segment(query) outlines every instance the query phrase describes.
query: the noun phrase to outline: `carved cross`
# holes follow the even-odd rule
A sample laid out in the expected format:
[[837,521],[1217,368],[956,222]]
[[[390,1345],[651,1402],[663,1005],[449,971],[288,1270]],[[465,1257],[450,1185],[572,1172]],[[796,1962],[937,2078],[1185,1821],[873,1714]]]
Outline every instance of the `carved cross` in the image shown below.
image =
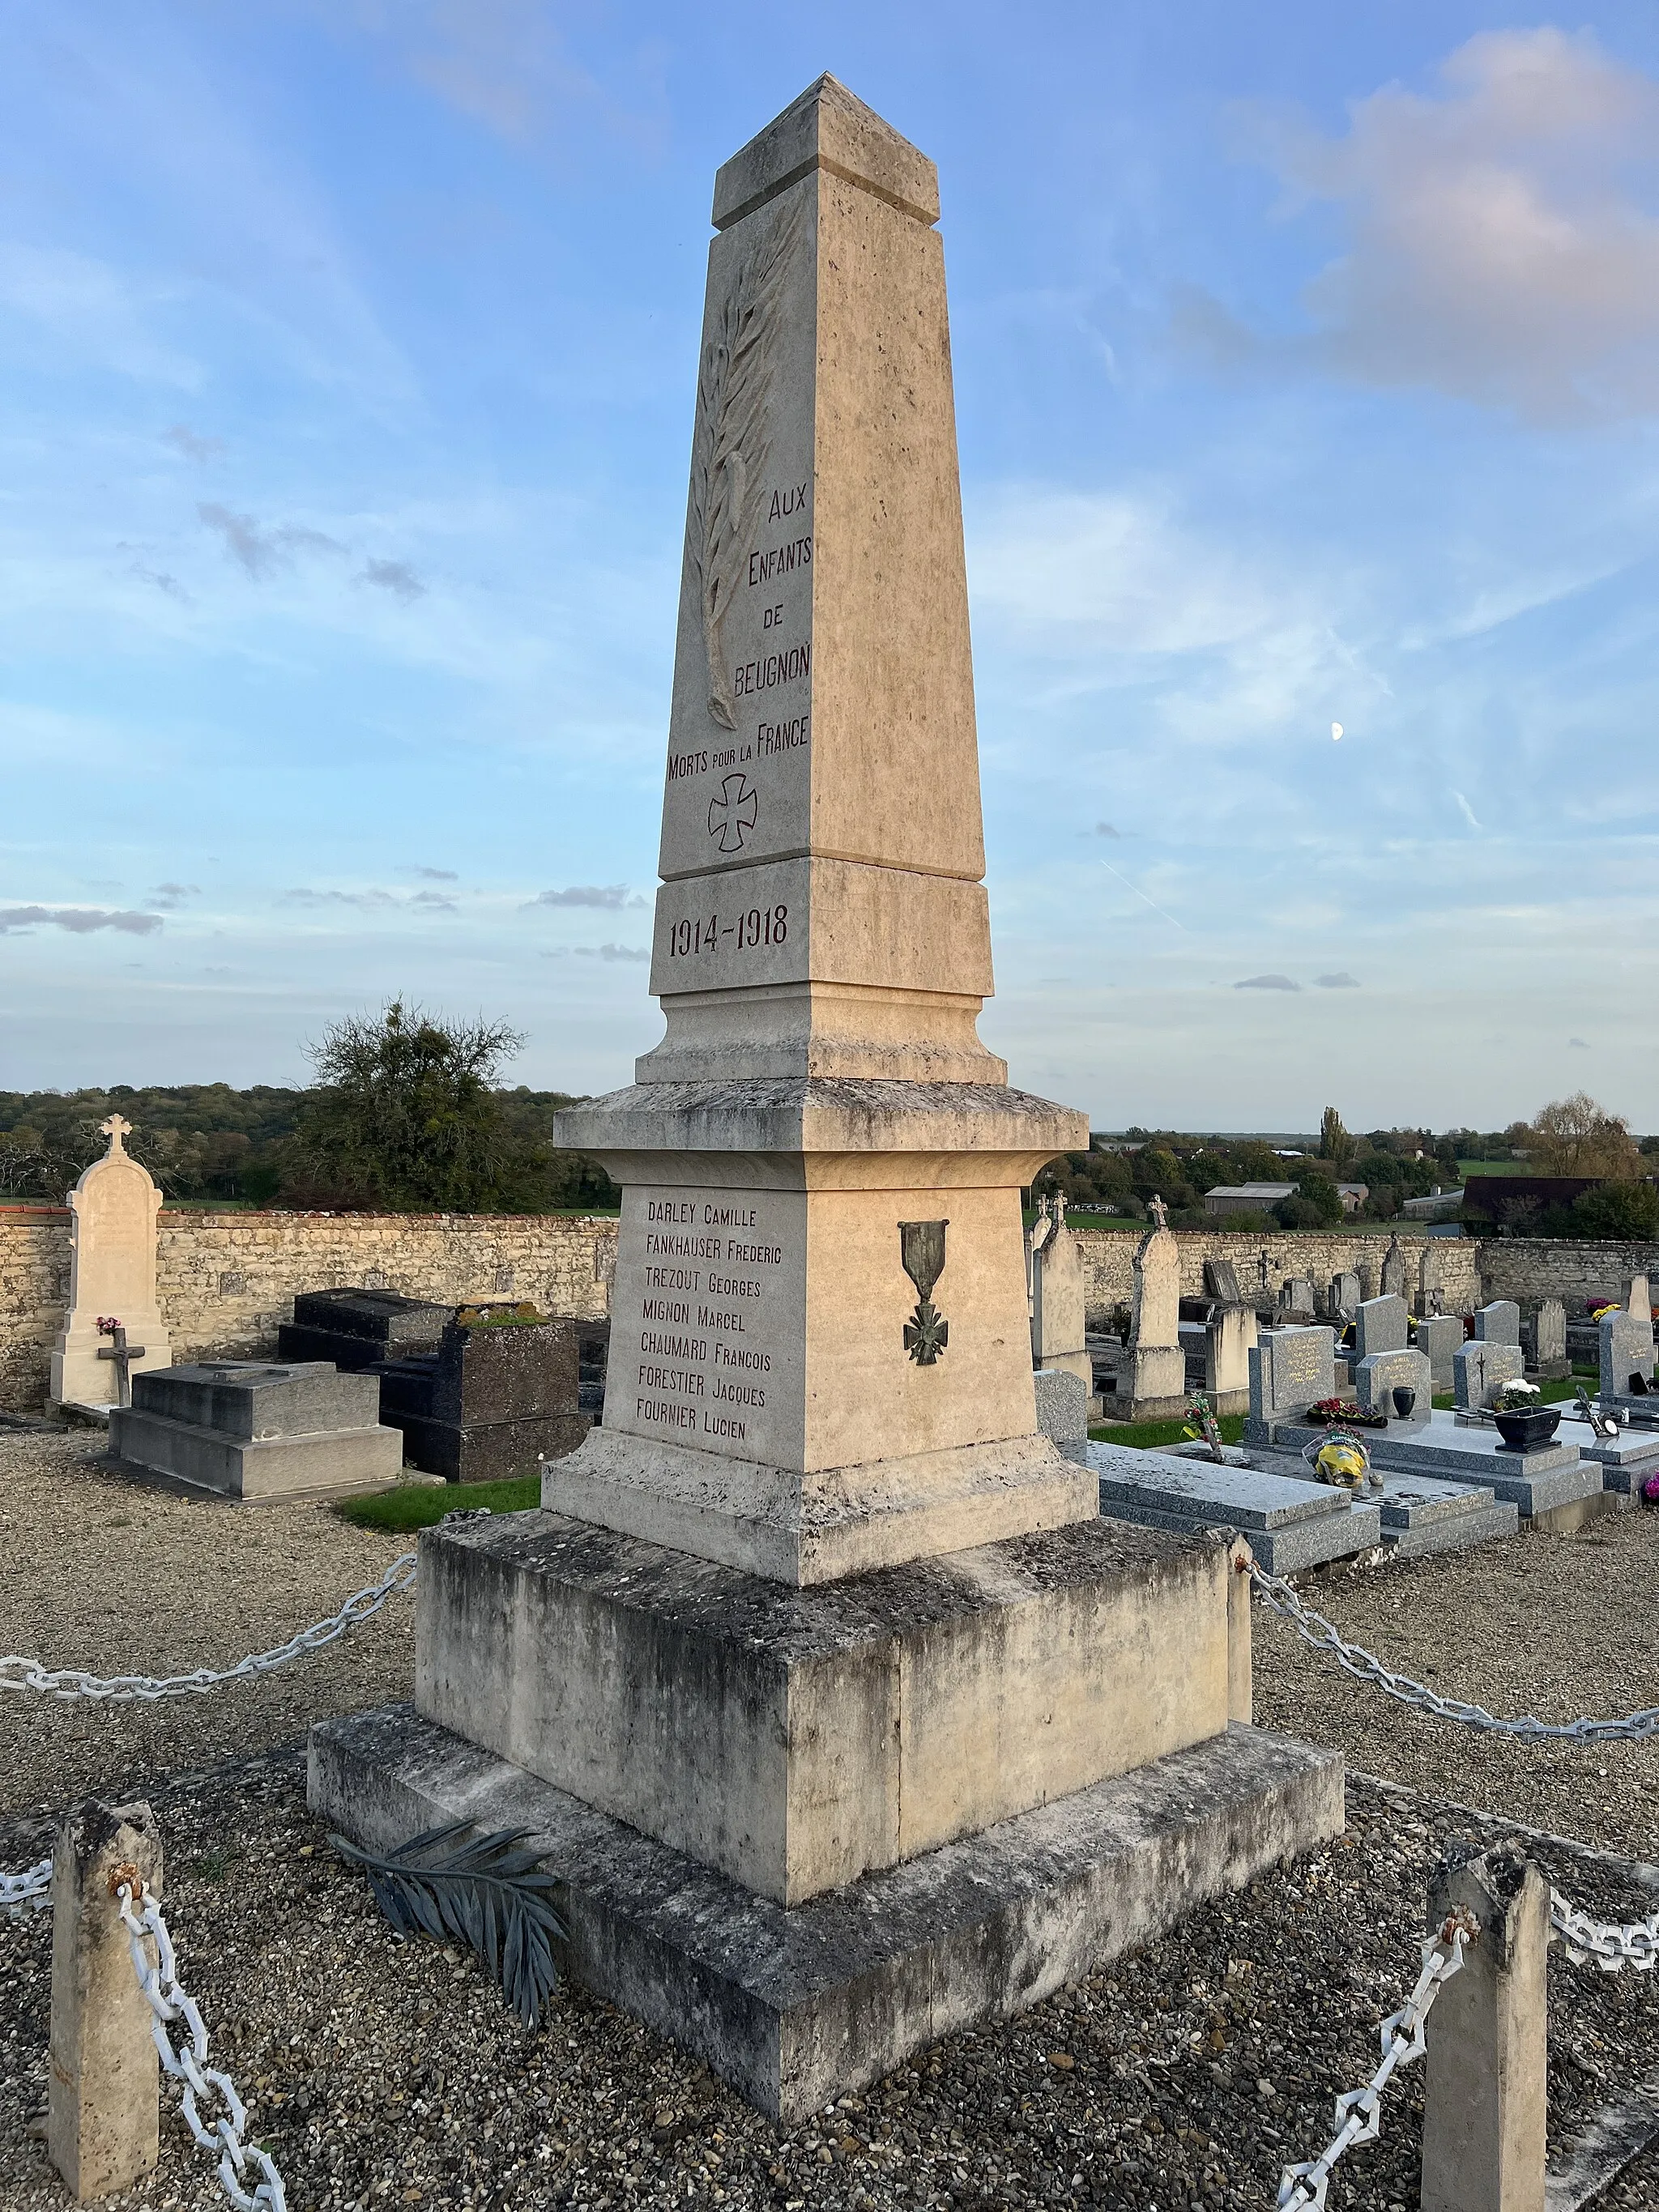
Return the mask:
[[115,1112],[100,1126],[100,1133],[111,1137],[111,1156],[124,1152],[124,1137],[131,1132],[132,1125]]
[[100,1317],[98,1324],[100,1333],[109,1334],[112,1340],[111,1346],[100,1347],[96,1355],[99,1359],[110,1361],[115,1364],[118,1407],[130,1407],[131,1404],[131,1369],[132,1361],[145,1356],[146,1347],[128,1346],[125,1326],[117,1319]]
[[718,850],[724,854],[742,850],[747,832],[754,828],[757,818],[758,799],[757,792],[741,774],[724,778],[719,796],[711,801],[708,811],[708,833],[716,842]]
[[1149,1211],[1154,1220],[1157,1229],[1160,1231],[1167,1228],[1167,1206],[1160,1196],[1155,1193],[1149,1204]]

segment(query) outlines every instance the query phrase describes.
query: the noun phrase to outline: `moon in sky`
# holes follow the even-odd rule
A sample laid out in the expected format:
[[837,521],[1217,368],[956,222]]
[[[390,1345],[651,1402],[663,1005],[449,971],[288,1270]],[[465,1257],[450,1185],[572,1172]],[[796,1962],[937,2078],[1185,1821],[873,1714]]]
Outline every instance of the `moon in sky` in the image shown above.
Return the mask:
[[1339,722],[1334,721],[1331,726],[1331,735],[1334,741],[1340,740],[1344,733],[1343,726]]

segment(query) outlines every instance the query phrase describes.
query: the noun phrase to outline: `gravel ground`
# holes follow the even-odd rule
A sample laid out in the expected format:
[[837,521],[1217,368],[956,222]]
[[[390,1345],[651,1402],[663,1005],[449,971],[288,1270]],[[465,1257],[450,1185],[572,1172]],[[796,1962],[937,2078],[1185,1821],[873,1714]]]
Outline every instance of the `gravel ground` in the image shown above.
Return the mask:
[[[1619,1716],[1659,1705],[1659,1513],[1644,1510],[1605,1519],[1568,1538],[1531,1534],[1460,1554],[1371,1569],[1334,1569],[1297,1578],[1298,1594],[1354,1641],[1443,1695],[1478,1702],[1499,1717],[1533,1713],[1547,1721]],[[1286,1620],[1259,1605],[1255,1612],[1255,1717],[1260,1723],[1341,1747],[1353,1767],[1644,1861],[1659,1860],[1659,1741],[1585,1747],[1522,1746],[1419,1713],[1356,1680],[1300,1640]]]
[[[375,1583],[409,1540],[353,1528],[317,1503],[246,1508],[173,1496],[91,1466],[103,1437],[87,1429],[48,1434],[0,1430],[0,1651],[39,1657],[47,1666],[158,1675],[228,1665],[331,1613],[356,1589]],[[261,1680],[161,1704],[47,1703],[38,1697],[0,1696],[0,1814],[58,1808],[90,1792],[108,1796],[175,1768],[204,1768],[295,1736],[312,1719],[407,1697],[412,1666],[413,1605],[393,1597],[369,1626]]]
[[[1195,1915],[1170,1938],[1002,2027],[956,2039],[802,2128],[778,2130],[666,2042],[577,1990],[561,1988],[537,2033],[518,2026],[471,1957],[424,1939],[398,1946],[360,1878],[334,1856],[306,1810],[298,1751],[151,1793],[167,1840],[168,1912],[183,1972],[287,2182],[294,2212],[390,2206],[506,2208],[727,2205],[736,2208],[989,2208],[1062,2203],[1151,2208],[1271,2206],[1281,2163],[1313,2155],[1328,2140],[1334,2094],[1368,2078],[1377,2057],[1376,2025],[1412,1982],[1429,1869],[1448,1842],[1489,1840],[1467,1823],[1356,1788],[1348,1834],[1316,1856]],[[1659,1991],[1652,1977],[1575,1968],[1551,1955],[1551,2121],[1558,2142],[1659,2070]],[[66,2200],[27,2123],[45,2105],[49,1986],[48,1915],[0,1925],[9,1994],[0,2010],[0,2201],[9,2212],[61,2212]],[[1391,2212],[1417,2204],[1421,2066],[1389,2089],[1381,2142],[1350,2154],[1332,2191],[1341,2212]],[[167,2099],[161,2165],[111,2207],[195,2212],[222,2201]],[[1610,1917],[1651,1910],[1652,1893],[1621,1888],[1604,1869],[1560,1858],[1552,1869],[1575,1896]],[[1659,2157],[1646,2153],[1601,2201],[1622,2209],[1659,2203]],[[0,1863],[21,1863],[33,1841],[20,1825],[0,1833]]]
[[[1420,1795],[1351,1786],[1349,1832],[1327,1850],[1196,1914],[1170,1938],[1000,2028],[956,2039],[804,2129],[776,2130],[668,2044],[577,1990],[562,1989],[538,2033],[519,2027],[469,1957],[424,1939],[400,1946],[305,1808],[300,1732],[310,1718],[408,1693],[410,1608],[395,1602],[367,1631],[265,1682],[160,1706],[88,1707],[0,1698],[0,1868],[40,1856],[50,1828],[38,1815],[87,1791],[143,1788],[164,1824],[169,1914],[185,1973],[288,2181],[293,2209],[729,2203],[735,2207],[995,2206],[1076,2202],[1139,2208],[1272,2204],[1282,2161],[1313,2155],[1329,2136],[1332,2100],[1375,2066],[1376,2024],[1412,1982],[1429,1872],[1446,1846],[1498,1832],[1437,1801],[1457,1800],[1652,1860],[1655,1750],[1524,1753],[1413,1715],[1315,1656],[1278,1619],[1257,1610],[1257,1717],[1343,1747],[1354,1764]],[[88,1441],[0,1433],[0,1535],[11,1564],[0,1643],[58,1663],[171,1672],[276,1642],[378,1575],[399,1547],[313,1506],[240,1510],[158,1497],[87,1468]],[[1659,1676],[1659,1515],[1638,1515],[1564,1540],[1528,1537],[1460,1559],[1305,1578],[1304,1591],[1346,1632],[1445,1691],[1554,1718],[1655,1703]],[[1603,1977],[1551,1954],[1552,2126],[1557,2141],[1659,2072],[1659,1977]],[[0,1923],[0,2209],[16,2212],[67,2204],[25,2124],[45,2104],[50,1916]],[[1416,2204],[1421,2081],[1413,2069],[1388,2095],[1382,2142],[1351,2154],[1333,2188],[1334,2206],[1387,2212]],[[111,2205],[176,2212],[223,2202],[170,2106],[156,2172]],[[1554,1880],[1603,1917],[1643,1917],[1655,1899],[1604,1866],[1535,1845]],[[1659,2205],[1659,2151],[1649,2151],[1601,2201],[1616,2208]]]

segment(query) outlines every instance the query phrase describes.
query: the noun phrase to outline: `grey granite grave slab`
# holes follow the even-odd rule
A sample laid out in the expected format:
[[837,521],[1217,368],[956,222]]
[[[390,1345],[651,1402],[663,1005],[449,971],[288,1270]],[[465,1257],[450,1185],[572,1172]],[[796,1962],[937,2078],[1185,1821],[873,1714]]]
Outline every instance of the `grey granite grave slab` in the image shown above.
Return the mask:
[[378,1425],[379,1378],[370,1374],[342,1374],[332,1364],[219,1362],[183,1365],[133,1376],[134,1406],[112,1409],[110,1422],[110,1463],[118,1469],[246,1502],[383,1486],[397,1480],[403,1462],[402,1439],[395,1430]]
[[1328,1326],[1264,1330],[1249,1352],[1250,1409],[1244,1432],[1249,1441],[1270,1443],[1273,1423],[1304,1413],[1309,1405],[1335,1395],[1335,1335]]
[[1360,1286],[1358,1274],[1351,1271],[1341,1271],[1333,1277],[1328,1295],[1330,1312],[1334,1319],[1340,1317],[1346,1322],[1353,1318],[1360,1302]]
[[1520,1346],[1520,1307],[1513,1301],[1496,1300],[1478,1310],[1474,1316],[1476,1340],[1482,1342]]
[[1443,1395],[1452,1391],[1454,1382],[1454,1358],[1465,1340],[1462,1321],[1458,1317],[1441,1316],[1420,1319],[1416,1325],[1415,1340],[1417,1348],[1429,1361],[1433,1391]]
[[1079,1465],[1086,1464],[1091,1391],[1080,1376],[1063,1369],[1039,1369],[1034,1376],[1038,1431],[1054,1442],[1063,1455]]
[[1453,1394],[1458,1407],[1474,1409],[1488,1405],[1497,1390],[1507,1382],[1523,1379],[1523,1356],[1519,1346],[1494,1340],[1475,1340],[1466,1342],[1453,1353]]
[[1576,1444],[1583,1458],[1601,1465],[1605,1488],[1626,1498],[1635,1498],[1648,1476],[1659,1472],[1659,1431],[1624,1429],[1613,1438],[1599,1437],[1585,1420],[1564,1408],[1559,1438]]
[[1637,1375],[1651,1383],[1655,1364],[1655,1341],[1652,1323],[1640,1316],[1617,1311],[1604,1317],[1599,1326],[1600,1395],[1603,1402],[1613,1404],[1638,1394],[1630,1392],[1631,1376]]
[[1404,1297],[1393,1293],[1359,1303],[1356,1316],[1357,1356],[1359,1361],[1378,1354],[1405,1350],[1407,1346],[1409,1316]]
[[1234,1263],[1227,1258],[1212,1258],[1205,1260],[1203,1266],[1206,1292],[1210,1297],[1228,1304],[1237,1304],[1243,1301]]
[[1355,1504],[1346,1491],[1237,1465],[1091,1443],[1088,1462],[1100,1476],[1102,1511],[1105,1516],[1188,1533],[1218,1525],[1237,1528],[1268,1572],[1287,1573],[1373,1548],[1381,1540],[1381,1520],[1375,1504]]
[[[1398,1558],[1416,1557],[1471,1548],[1516,1534],[1520,1521],[1514,1502],[1498,1499],[1490,1486],[1378,1468],[1383,1485],[1380,1494],[1373,1493],[1366,1500],[1379,1508],[1382,1541]],[[1285,1453],[1263,1453],[1250,1455],[1265,1470],[1281,1474],[1288,1479],[1308,1479],[1308,1462]]]
[[1413,1414],[1427,1411],[1432,1389],[1430,1362],[1421,1352],[1404,1348],[1372,1353],[1358,1361],[1355,1374],[1356,1395],[1363,1410],[1381,1411],[1392,1418],[1395,1413],[1391,1395],[1395,1388],[1409,1389],[1414,1395]]
[[[1551,1516],[1545,1524],[1561,1534],[1610,1508],[1599,1464],[1581,1459],[1575,1445],[1555,1441],[1527,1455],[1509,1450],[1495,1428],[1458,1423],[1453,1413],[1433,1413],[1427,1421],[1391,1422],[1387,1431],[1368,1431],[1365,1439],[1374,1467],[1489,1486],[1498,1499],[1516,1504],[1522,1517],[1532,1522]],[[1321,1432],[1310,1426],[1298,1430],[1285,1424],[1279,1429],[1279,1443],[1297,1447]]]

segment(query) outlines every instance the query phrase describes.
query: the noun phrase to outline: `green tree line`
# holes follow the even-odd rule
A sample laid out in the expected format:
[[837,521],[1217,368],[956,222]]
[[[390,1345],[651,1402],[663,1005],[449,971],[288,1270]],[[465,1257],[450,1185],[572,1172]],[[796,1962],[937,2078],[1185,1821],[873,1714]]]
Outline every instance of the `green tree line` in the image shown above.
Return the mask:
[[576,1096],[500,1085],[499,1067],[522,1041],[502,1024],[446,1022],[396,1000],[378,1015],[335,1024],[310,1051],[317,1079],[309,1088],[113,1085],[70,1091],[0,1092],[0,1200],[60,1203],[83,1170],[107,1148],[99,1125],[117,1111],[133,1126],[127,1146],[172,1200],[236,1200],[289,1208],[530,1213],[615,1207],[620,1193],[595,1161],[553,1143],[552,1116]]

